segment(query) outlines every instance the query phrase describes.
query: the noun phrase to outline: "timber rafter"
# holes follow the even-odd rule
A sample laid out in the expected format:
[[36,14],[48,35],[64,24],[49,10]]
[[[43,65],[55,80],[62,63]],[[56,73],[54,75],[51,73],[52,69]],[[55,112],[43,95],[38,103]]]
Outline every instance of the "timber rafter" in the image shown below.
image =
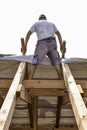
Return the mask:
[[19,67],[12,83],[8,92],[4,101],[0,110],[0,130],[8,130],[10,125],[14,110],[16,103],[16,91],[19,84],[22,80],[24,76],[25,72],[25,69],[26,63],[22,62],[23,63],[20,63]]
[[78,127],[79,130],[86,130],[87,128],[87,109],[83,100],[81,94],[80,94],[75,81],[73,76],[68,65],[63,63],[62,65],[64,78],[67,88],[69,91],[68,93],[70,100],[74,113],[75,117]]

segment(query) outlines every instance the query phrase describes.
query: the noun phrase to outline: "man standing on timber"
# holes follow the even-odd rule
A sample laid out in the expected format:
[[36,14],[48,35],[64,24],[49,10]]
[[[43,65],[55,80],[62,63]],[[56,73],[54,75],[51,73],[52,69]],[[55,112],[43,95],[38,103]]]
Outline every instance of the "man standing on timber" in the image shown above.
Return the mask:
[[47,55],[51,61],[52,65],[54,65],[55,68],[59,77],[60,77],[61,80],[62,78],[62,74],[61,67],[60,58],[59,54],[57,50],[57,45],[55,37],[55,33],[57,36],[59,41],[61,53],[62,51],[62,38],[60,33],[56,26],[52,23],[47,21],[47,20],[46,16],[42,14],[42,15],[39,16],[39,21],[33,24],[27,34],[25,38],[24,45],[24,49],[26,53],[27,48],[27,44],[30,37],[33,32],[36,32],[37,36],[37,43],[34,54],[32,62],[31,71],[31,73],[29,79],[32,79],[36,69],[37,65],[44,59],[45,55]]

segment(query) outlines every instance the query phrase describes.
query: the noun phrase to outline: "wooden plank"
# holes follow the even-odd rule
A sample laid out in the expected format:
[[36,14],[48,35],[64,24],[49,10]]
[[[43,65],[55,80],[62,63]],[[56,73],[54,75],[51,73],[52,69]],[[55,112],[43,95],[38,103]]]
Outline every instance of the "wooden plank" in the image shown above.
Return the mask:
[[69,94],[68,92],[70,100],[74,113],[75,117],[78,127],[79,130],[87,130],[87,109],[81,96],[78,89],[75,81],[70,70],[68,65],[63,63],[62,66],[63,70],[64,78],[66,85],[67,88],[68,86]]
[[87,80],[86,79],[84,80],[75,80],[77,84],[80,84],[83,90],[86,89],[87,89]]
[[31,103],[31,99],[28,95],[28,93],[26,89],[24,87],[23,85],[22,90],[20,93],[20,99],[27,103]]
[[[11,128],[8,130],[33,130],[33,128]],[[51,128],[46,128],[42,127],[40,128],[39,126],[38,130],[54,130]],[[60,130],[62,129],[57,129]],[[75,129],[70,129],[73,130]],[[67,130],[66,128],[65,130]],[[64,129],[63,128],[63,130],[64,130]]]
[[60,89],[64,89],[65,87],[65,85],[64,80],[25,80],[22,82],[25,88],[51,88],[49,89],[53,88],[54,89],[55,88]]
[[[50,89],[50,91],[47,89],[29,89],[31,90],[27,89],[28,92],[27,93],[32,96],[67,96],[63,98],[63,104],[65,104],[69,102],[69,99],[66,94],[68,94],[64,91],[66,90],[62,90],[58,89],[60,90],[56,89],[52,90],[54,89]],[[6,96],[6,95],[8,91],[7,89],[4,90],[0,89],[0,96]],[[87,97],[87,90],[84,90],[84,97]],[[29,97],[30,101],[29,99],[29,103],[31,103],[31,99]]]
[[63,96],[67,94],[63,91],[65,90],[52,89],[30,89],[28,92],[29,95],[32,96]]
[[31,103],[31,98],[29,98],[27,91],[23,85],[21,84],[19,84],[17,88],[16,94],[17,96],[18,97],[22,100],[27,103]]
[[62,101],[62,105],[64,105],[70,102],[68,94],[66,94],[66,95],[61,98],[63,98]]
[[78,128],[56,128],[53,130],[78,130]]
[[0,89],[4,88],[2,89],[9,88],[12,82],[12,80],[6,79],[0,79]]
[[25,62],[21,62],[18,68],[17,73],[16,73],[13,81],[8,92],[6,97],[0,110],[0,130],[8,130],[9,128],[9,127],[13,114],[16,103],[16,92],[19,82],[21,82],[24,76],[25,71],[25,67],[26,63]]
[[7,89],[0,89],[0,96],[6,96],[6,95],[8,91]]
[[78,130],[78,128],[54,128],[54,130]]
[[[64,80],[23,80],[22,84],[23,84],[25,88],[55,88],[64,89],[65,87]],[[0,79],[0,88],[9,88],[11,84],[12,80],[6,80],[8,79],[4,80]]]
[[[41,86],[43,88],[44,88],[44,84],[46,88],[49,88],[54,86],[54,88],[65,89],[65,85],[64,80],[23,80],[23,82],[22,82],[26,89],[27,88],[39,88]],[[4,88],[2,89],[8,89],[10,86],[12,82],[12,80],[8,79],[0,79],[0,89]],[[80,80],[76,79],[75,82],[76,80],[76,84],[80,84],[83,90],[86,89],[87,89],[87,80],[86,79],[82,80],[84,79]]]
[[[55,117],[51,117],[53,118],[49,117],[49,119],[47,116],[45,119],[44,115],[42,118],[38,118],[38,126],[45,127],[49,127],[47,126],[51,127],[49,126],[55,126]],[[24,118],[20,117],[21,118],[16,119],[18,118],[13,119],[11,125],[12,126],[13,126],[17,127],[15,126],[20,127],[18,126],[23,127],[25,126],[25,127],[29,126],[30,127],[29,119],[28,118]],[[60,127],[76,127],[76,123],[74,118],[70,118],[68,117],[67,119],[67,115],[65,118],[61,118],[60,121]],[[49,116],[52,116],[50,114],[52,113],[49,113]]]
[[[48,128],[42,127],[40,128],[39,126],[38,130],[79,130],[76,128]],[[8,130],[33,130],[33,128],[11,128]]]

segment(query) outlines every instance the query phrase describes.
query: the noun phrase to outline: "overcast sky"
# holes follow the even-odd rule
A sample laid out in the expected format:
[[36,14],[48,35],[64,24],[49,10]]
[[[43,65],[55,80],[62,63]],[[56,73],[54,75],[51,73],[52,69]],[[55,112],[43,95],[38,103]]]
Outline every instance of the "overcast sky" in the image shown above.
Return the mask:
[[[37,21],[40,14],[45,14],[47,17],[48,21],[55,23],[61,34],[63,40],[66,40],[67,47],[66,58],[77,57],[82,57],[86,58],[87,56],[87,4],[86,0],[0,0],[0,53],[3,54],[16,54],[21,55],[20,50],[21,45],[20,38],[25,36],[29,29],[32,24]],[[34,33],[31,37],[29,42],[28,43],[27,55],[32,54],[33,54],[35,47],[35,46],[37,39],[35,34]],[[57,44],[59,44],[58,42],[57,40]]]

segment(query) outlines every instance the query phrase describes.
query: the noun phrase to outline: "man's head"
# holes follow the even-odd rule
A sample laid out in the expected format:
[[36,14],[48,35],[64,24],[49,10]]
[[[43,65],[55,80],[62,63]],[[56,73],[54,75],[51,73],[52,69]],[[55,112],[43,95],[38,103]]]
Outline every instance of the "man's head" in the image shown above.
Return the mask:
[[42,13],[39,17],[39,20],[47,20],[46,16],[43,14]]

